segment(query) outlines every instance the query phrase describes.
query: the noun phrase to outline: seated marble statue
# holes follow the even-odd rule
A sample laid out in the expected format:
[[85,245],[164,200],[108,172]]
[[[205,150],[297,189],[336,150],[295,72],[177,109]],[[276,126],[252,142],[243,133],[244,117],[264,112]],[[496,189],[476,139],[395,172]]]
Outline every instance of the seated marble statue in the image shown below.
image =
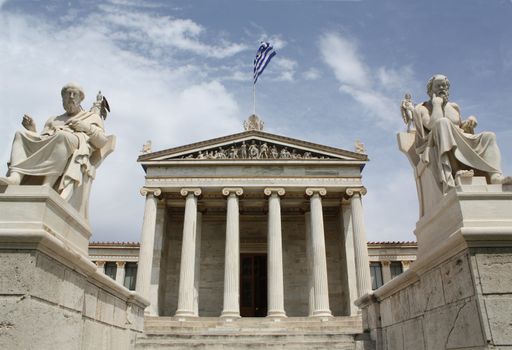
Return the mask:
[[[82,88],[75,84],[71,83],[64,86],[61,91],[64,114],[49,118],[40,134],[37,133],[35,122],[27,114],[23,118],[22,124],[26,130],[16,132],[12,146],[11,157],[8,166],[8,173],[6,177],[0,177],[0,185],[11,185],[40,184],[52,187],[66,200],[87,218],[87,205],[90,188],[90,184],[95,176],[95,169],[107,154],[113,150],[115,138],[105,136],[102,116],[106,117],[106,112],[101,110],[105,103],[100,94],[90,111],[83,111],[81,104],[85,96]],[[111,149],[105,151],[106,146]]]
[[474,133],[477,121],[473,115],[463,122],[461,118],[460,108],[456,103],[448,101],[450,84],[447,77],[443,75],[434,75],[427,84],[427,92],[431,99],[416,106],[414,112],[414,120],[416,131],[416,151],[422,161],[431,167],[433,174],[444,194],[451,188],[455,187],[455,179],[469,172],[473,174],[486,177],[489,184],[507,184],[512,183],[512,178],[503,176],[501,168],[501,158],[495,134],[491,132]]

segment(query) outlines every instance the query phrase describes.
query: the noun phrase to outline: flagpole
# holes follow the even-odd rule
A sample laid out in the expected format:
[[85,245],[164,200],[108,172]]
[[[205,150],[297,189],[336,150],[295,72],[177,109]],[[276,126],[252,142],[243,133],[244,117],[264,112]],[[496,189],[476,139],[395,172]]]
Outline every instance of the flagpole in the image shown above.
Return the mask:
[[255,87],[255,83],[253,83],[253,114],[256,115],[256,100]]

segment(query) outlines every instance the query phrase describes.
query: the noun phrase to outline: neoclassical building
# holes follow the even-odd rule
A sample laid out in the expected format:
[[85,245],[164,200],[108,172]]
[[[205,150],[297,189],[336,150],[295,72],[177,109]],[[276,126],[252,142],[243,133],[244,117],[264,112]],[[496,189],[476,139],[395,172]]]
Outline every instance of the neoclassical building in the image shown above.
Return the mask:
[[371,290],[369,263],[364,227],[362,197],[366,192],[360,175],[368,160],[367,155],[263,132],[261,122],[253,115],[246,124],[244,132],[174,148],[153,152],[149,148],[137,159],[146,172],[145,184],[140,193],[146,198],[137,279],[137,291],[150,300],[149,314],[156,316],[239,318],[244,317],[316,317],[349,316],[358,314],[352,301]]
[[[89,255],[92,261],[95,262],[99,270],[126,287],[131,290],[135,290],[135,279],[137,271],[139,252],[139,242],[91,242],[89,245]],[[407,270],[412,262],[416,260],[417,248],[417,242],[367,242],[372,285],[372,289],[376,289]]]

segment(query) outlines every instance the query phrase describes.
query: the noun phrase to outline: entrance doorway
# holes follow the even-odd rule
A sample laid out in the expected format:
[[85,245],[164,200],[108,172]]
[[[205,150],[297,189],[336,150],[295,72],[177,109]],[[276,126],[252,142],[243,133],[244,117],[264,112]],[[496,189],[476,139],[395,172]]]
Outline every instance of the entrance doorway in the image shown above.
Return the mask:
[[247,254],[245,253],[240,255],[240,289],[240,311],[242,317],[265,317],[267,314],[267,254]]

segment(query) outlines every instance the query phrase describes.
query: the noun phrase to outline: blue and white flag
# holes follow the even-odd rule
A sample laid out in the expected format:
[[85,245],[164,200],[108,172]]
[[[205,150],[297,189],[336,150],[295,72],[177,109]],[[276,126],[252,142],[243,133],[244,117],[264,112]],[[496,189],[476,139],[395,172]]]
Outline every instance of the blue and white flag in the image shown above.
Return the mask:
[[263,72],[267,65],[270,61],[273,56],[277,55],[270,43],[266,42],[262,42],[257,52],[256,58],[254,60],[254,84],[256,84],[258,78]]

